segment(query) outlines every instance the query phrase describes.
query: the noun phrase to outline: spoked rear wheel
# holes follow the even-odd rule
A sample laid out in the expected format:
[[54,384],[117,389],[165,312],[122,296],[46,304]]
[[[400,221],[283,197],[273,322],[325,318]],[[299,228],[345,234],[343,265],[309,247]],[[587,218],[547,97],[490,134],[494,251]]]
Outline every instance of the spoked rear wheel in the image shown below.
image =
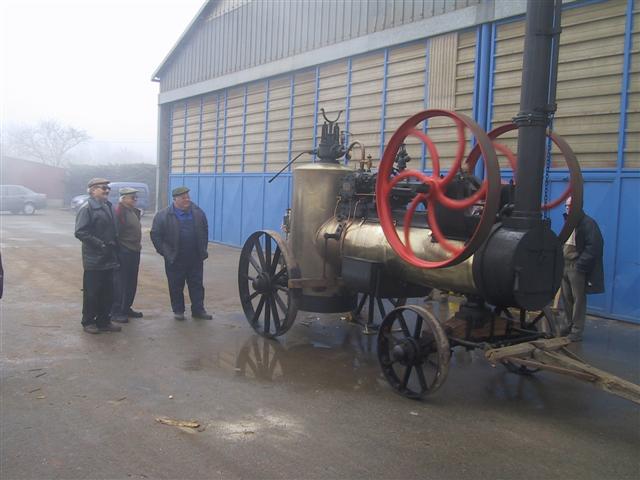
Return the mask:
[[297,312],[297,303],[298,289],[290,289],[288,285],[289,278],[299,278],[299,269],[288,249],[287,245],[277,233],[267,230],[254,232],[246,241],[241,252],[239,264],[238,279],[240,298],[244,312],[249,323],[258,334],[268,338],[273,338],[281,335],[290,329],[294,322]]
[[435,317],[424,308],[414,305],[400,306],[391,311],[382,322],[378,336],[378,359],[384,375],[391,386],[397,393],[412,399],[422,399],[425,395],[435,392],[444,382],[448,372],[450,357],[449,341],[442,327]]

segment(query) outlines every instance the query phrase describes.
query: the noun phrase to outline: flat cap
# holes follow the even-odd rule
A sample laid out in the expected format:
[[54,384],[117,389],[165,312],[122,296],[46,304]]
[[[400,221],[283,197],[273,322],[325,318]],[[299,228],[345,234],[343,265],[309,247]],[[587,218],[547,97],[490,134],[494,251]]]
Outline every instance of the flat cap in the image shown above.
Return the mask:
[[119,195],[125,195],[134,194],[140,192],[137,189],[129,187],[119,188]]
[[88,182],[87,187],[90,188],[100,185],[107,184],[111,183],[110,182],[110,181],[104,178],[93,178]]
[[172,197],[180,196],[181,195],[186,193],[190,191],[190,189],[184,186],[179,186],[181,187],[177,187],[172,190]]

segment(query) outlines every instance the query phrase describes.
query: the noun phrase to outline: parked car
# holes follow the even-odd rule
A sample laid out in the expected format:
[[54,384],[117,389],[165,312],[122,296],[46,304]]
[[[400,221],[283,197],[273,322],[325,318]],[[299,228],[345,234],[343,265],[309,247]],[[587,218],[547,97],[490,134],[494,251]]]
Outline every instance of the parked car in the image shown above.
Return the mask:
[[[137,208],[141,209],[142,215],[149,207],[149,188],[146,183],[136,182],[112,182],[108,185],[112,188],[109,195],[109,201],[115,206],[119,200],[119,189],[127,187],[139,190],[137,204]],[[88,200],[89,196],[88,194],[81,194],[72,198],[70,206],[76,213],[83,204]]]
[[0,211],[10,211],[15,214],[22,213],[30,215],[34,214],[36,210],[46,208],[47,204],[47,198],[46,194],[37,193],[21,185],[0,185]]

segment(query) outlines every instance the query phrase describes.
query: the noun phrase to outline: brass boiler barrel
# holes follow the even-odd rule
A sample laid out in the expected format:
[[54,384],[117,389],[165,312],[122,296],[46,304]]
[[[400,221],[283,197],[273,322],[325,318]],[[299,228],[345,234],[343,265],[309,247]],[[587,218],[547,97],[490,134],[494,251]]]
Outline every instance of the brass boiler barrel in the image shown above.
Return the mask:
[[[467,294],[478,294],[472,272],[473,256],[455,266],[438,269],[424,269],[412,266],[401,259],[395,252],[386,239],[380,224],[370,220],[356,219],[349,222],[339,222],[336,218],[332,218],[318,229],[314,242],[318,253],[335,268],[339,269],[344,256],[355,257],[384,264],[389,273],[411,283]],[[440,245],[431,240],[431,229],[412,227],[410,231],[411,247],[419,258],[430,261],[438,261],[447,258],[447,253]],[[324,234],[335,234],[338,230],[341,223],[345,225],[338,241],[328,237]],[[403,229],[398,229],[398,235],[403,238]],[[463,243],[451,241],[454,245],[461,247]]]

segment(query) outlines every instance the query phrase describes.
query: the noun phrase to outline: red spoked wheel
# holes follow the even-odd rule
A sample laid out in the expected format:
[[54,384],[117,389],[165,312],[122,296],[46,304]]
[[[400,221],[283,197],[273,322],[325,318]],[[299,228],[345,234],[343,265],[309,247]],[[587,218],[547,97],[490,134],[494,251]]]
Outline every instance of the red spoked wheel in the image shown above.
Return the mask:
[[[570,196],[572,197],[571,209],[563,227],[558,237],[563,244],[567,240],[579,221],[582,214],[583,196],[583,181],[576,155],[566,141],[560,136],[551,131],[546,134],[560,151],[564,158],[569,171],[569,181],[567,187],[558,198],[541,205],[541,211],[550,210],[560,205]],[[517,155],[505,145],[494,141],[504,134],[518,129],[517,125],[513,123],[499,126],[487,133],[492,142],[495,150],[505,155],[514,173],[514,184],[517,178]],[[465,167],[472,172],[481,154],[480,148],[476,145],[468,156]]]
[[[434,109],[421,112],[407,119],[392,136],[383,154],[379,168],[376,186],[376,204],[382,228],[386,238],[396,253],[407,263],[420,268],[439,268],[456,265],[471,256],[484,241],[491,230],[499,206],[500,184],[500,173],[495,151],[491,141],[487,135],[473,120],[465,115],[445,110]],[[466,130],[469,130],[476,139],[486,167],[486,177],[480,188],[469,197],[462,199],[452,199],[445,194],[447,187],[461,170],[466,149]],[[470,239],[461,247],[447,240],[437,223],[435,212],[436,203],[453,210],[464,210],[476,204],[482,204],[482,216]],[[445,117],[451,119],[454,123],[458,139],[455,160],[445,176],[440,179],[440,157],[436,146],[430,137],[416,127],[420,122],[437,117]],[[421,203],[426,206],[429,225],[434,237],[444,250],[444,259],[435,261],[427,260],[418,257],[411,248],[410,239],[410,229],[416,209]],[[398,152],[407,137],[416,137],[426,145],[432,164],[432,174],[428,175],[420,171],[407,169],[394,176],[393,165]],[[404,218],[403,232],[404,242],[400,239],[395,227],[392,212],[390,198],[393,188],[405,179],[414,179],[427,186],[427,192],[417,194],[408,206]]]

